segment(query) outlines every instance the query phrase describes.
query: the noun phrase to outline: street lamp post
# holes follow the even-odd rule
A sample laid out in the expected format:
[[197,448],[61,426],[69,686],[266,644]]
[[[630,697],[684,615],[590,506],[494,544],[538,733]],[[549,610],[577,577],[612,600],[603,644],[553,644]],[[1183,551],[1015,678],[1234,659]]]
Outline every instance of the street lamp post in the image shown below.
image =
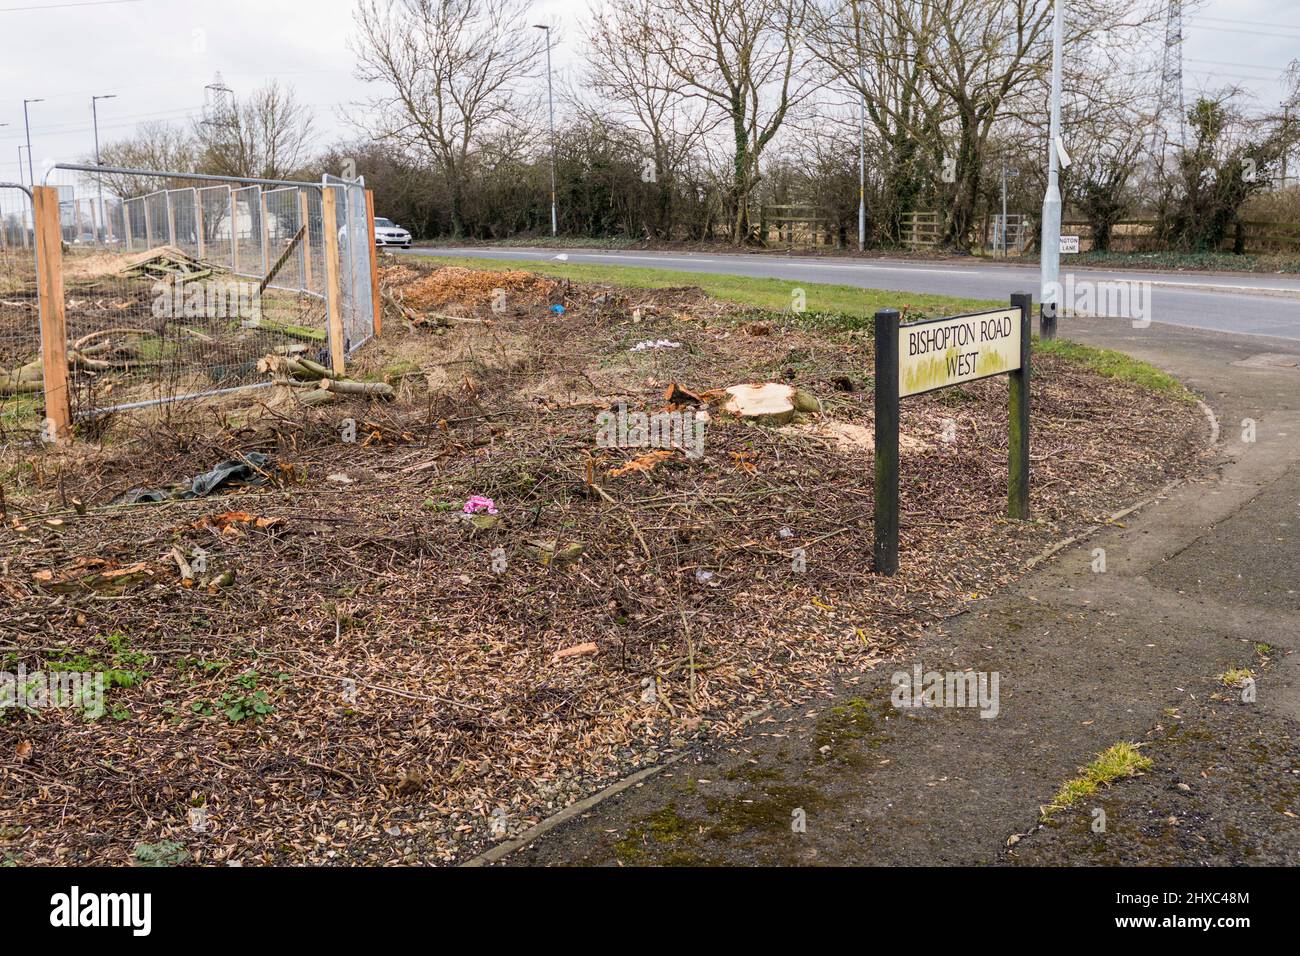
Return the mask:
[[546,38],[548,102],[550,141],[550,185],[551,207],[551,229],[553,238],[558,235],[556,192],[556,160],[554,115],[552,81],[551,52],[551,29],[548,25],[534,24],[535,28],[544,31]]
[[1001,235],[1002,255],[1005,259],[1008,255],[1008,246],[1007,189],[1007,178],[1008,170],[1004,159],[1001,172],[1001,204],[1002,208]]
[[28,104],[43,102],[43,98],[35,99],[24,99],[23,103],[26,140],[26,145],[28,152],[27,160],[28,160],[29,179],[32,185],[35,185],[34,174],[32,164],[32,159],[30,133],[30,129],[28,115]]
[[1063,29],[1063,0],[1054,0],[1053,49],[1048,153],[1049,157],[1048,184],[1043,203],[1040,248],[1040,334],[1044,341],[1055,338],[1057,316],[1059,305],[1060,232],[1062,213],[1062,199],[1059,186],[1060,114]]
[[23,150],[27,148],[27,147],[21,144],[17,148],[19,175],[20,184],[26,184],[22,175],[23,159]]
[[866,126],[866,102],[865,73],[860,49],[858,67],[860,91],[859,165],[859,197],[858,220],[858,247],[860,252],[865,252],[866,207],[865,200],[865,148]]
[[[101,165],[97,123],[97,100],[116,98],[116,94],[92,95],[92,117],[94,132],[95,158],[95,165]],[[102,180],[97,180],[99,216],[99,222],[97,230],[102,227],[106,241],[108,233],[102,190]]]

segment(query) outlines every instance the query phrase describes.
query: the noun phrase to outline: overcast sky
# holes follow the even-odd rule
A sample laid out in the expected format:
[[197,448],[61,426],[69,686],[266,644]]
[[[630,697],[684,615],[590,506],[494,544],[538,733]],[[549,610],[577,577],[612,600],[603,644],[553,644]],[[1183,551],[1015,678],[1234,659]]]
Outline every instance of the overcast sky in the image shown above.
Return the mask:
[[[33,161],[39,179],[45,163],[80,161],[93,153],[90,101],[92,94],[117,94],[99,105],[101,143],[128,135],[139,122],[156,119],[180,121],[201,115],[205,87],[219,70],[235,94],[246,94],[273,77],[295,87],[300,99],[315,109],[321,146],[345,134],[339,108],[366,96],[366,87],[353,78],[353,57],[348,48],[353,0],[0,0],[0,34],[5,37],[0,63],[0,133],[0,181],[18,177],[18,147],[24,143],[23,98],[44,98],[30,105]],[[1185,64],[1187,93],[1233,81],[1255,92],[1260,108],[1273,106],[1282,92],[1277,76],[1290,60],[1300,56],[1300,4],[1295,0],[1206,0],[1186,21]],[[532,19],[557,25],[566,41],[554,52],[557,74],[573,68],[573,52],[588,5],[586,0],[538,0]]]

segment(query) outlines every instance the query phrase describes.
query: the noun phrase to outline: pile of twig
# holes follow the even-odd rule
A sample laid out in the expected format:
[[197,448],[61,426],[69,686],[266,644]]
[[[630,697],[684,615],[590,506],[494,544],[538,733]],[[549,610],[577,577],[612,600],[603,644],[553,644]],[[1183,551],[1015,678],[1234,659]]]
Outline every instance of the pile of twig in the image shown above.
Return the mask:
[[124,277],[143,278],[154,280],[173,280],[192,281],[202,279],[212,275],[213,269],[175,247],[165,245],[152,248],[134,256],[129,257],[118,274]]

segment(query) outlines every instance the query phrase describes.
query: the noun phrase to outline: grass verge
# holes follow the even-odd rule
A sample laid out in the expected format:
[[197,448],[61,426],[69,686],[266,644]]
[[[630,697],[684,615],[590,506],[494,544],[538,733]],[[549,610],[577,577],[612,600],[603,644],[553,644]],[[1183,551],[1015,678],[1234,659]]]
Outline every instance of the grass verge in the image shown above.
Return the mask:
[[[806,311],[797,314],[801,324],[810,327],[855,328],[865,325],[864,319],[883,307],[905,309],[912,315],[952,315],[1005,305],[995,301],[785,280],[625,266],[507,260],[450,256],[420,257],[438,264],[496,271],[521,270],[577,281],[647,289],[695,286],[718,299],[766,310],[790,312],[795,290],[804,292]],[[1034,348],[1108,377],[1187,402],[1195,399],[1176,379],[1157,368],[1119,352],[1095,348],[1060,339],[1047,342],[1034,339]]]
[[1132,384],[1176,400],[1192,402],[1195,398],[1177,379],[1147,363],[1138,360],[1118,351],[1095,348],[1064,339],[1045,341],[1035,338],[1033,347],[1039,352],[1056,356],[1066,361],[1080,365],[1105,377]]
[[1084,767],[1080,776],[1065,782],[1051,803],[1041,809],[1044,819],[1055,812],[1069,807],[1079,800],[1095,793],[1104,786],[1108,786],[1116,780],[1132,776],[1150,769],[1153,761],[1139,753],[1136,745],[1126,742],[1119,742],[1098,755],[1096,760]]

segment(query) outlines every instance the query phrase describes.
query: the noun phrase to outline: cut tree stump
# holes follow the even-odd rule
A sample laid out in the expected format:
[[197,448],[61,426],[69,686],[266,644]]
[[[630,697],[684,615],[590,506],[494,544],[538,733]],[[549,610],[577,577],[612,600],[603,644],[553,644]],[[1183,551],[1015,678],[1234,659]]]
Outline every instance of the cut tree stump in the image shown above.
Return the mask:
[[791,386],[778,383],[759,383],[732,386],[725,390],[726,399],[722,406],[722,410],[740,417],[777,425],[788,424],[799,412],[822,413],[821,402],[815,397]]

